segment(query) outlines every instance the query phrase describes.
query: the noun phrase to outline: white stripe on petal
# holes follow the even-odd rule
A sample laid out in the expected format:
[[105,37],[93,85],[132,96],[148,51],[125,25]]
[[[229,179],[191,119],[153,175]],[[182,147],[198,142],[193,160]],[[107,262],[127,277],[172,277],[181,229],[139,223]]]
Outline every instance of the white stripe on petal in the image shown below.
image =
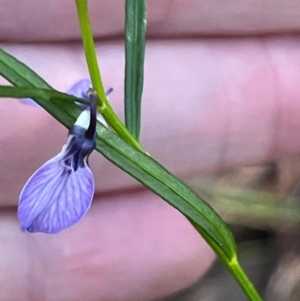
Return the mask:
[[74,124],[74,126],[79,126],[85,129],[86,130],[88,129],[90,122],[90,114],[91,114],[89,109],[87,110],[85,110],[81,112],[81,113]]
[[109,127],[103,116],[98,112],[97,113],[97,120],[103,125],[107,128],[109,128]]

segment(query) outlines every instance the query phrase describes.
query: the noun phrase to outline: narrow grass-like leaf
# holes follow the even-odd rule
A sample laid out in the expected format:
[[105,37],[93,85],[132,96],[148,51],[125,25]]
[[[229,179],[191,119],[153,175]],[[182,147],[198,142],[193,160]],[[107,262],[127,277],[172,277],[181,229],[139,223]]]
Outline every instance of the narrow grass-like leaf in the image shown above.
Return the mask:
[[[20,87],[29,88],[36,87],[42,89],[52,89],[50,85],[31,69],[17,59],[6,52],[0,48],[0,75],[2,76],[9,82],[15,86]],[[61,122],[64,125],[68,127],[71,125],[74,120],[71,114],[79,113],[80,109],[73,103],[62,101],[58,99],[54,99],[53,101],[48,101],[51,99],[49,98],[44,101],[40,98],[31,97],[27,92],[26,97],[32,98],[55,118]],[[5,92],[4,90],[2,97],[10,97],[7,93],[7,87]]]
[[146,0],[126,0],[126,9],[125,32],[125,56],[126,60],[125,67],[125,124],[128,129],[137,140],[139,140],[141,116],[141,103],[143,87],[144,71],[144,60],[146,37]]
[[78,98],[68,94],[57,91],[51,88],[52,89],[41,89],[33,87],[23,87],[5,86],[1,86],[0,84],[1,97],[22,98],[38,98],[47,100],[52,101],[59,101],[57,100],[66,101],[77,102],[85,104],[88,104],[87,100],[81,99]]
[[[235,244],[231,233],[225,224],[209,205],[206,203],[182,182],[171,174],[157,162],[147,155],[135,149],[121,139],[109,130],[99,124],[97,130],[97,150],[105,156],[105,157],[138,180],[181,212],[193,223],[195,227],[209,243],[223,261],[230,261],[235,255]],[[33,88],[20,88],[0,86],[0,97],[14,96],[21,97],[29,97],[37,100],[40,105],[50,108],[48,103],[56,105],[59,100],[63,108],[53,107],[50,109],[55,111],[52,113],[58,120],[65,123],[63,119],[67,113],[69,118],[67,126],[71,127],[76,118],[77,114],[73,112],[73,108],[67,108],[72,103],[63,100],[72,100],[75,98],[53,90],[49,90]]]
[[[115,164],[135,178],[164,199],[184,214],[195,226],[216,252],[223,261],[228,261],[235,256],[235,243],[232,235],[223,221],[214,211],[211,207],[207,204],[182,182],[167,171],[158,163],[147,155],[133,148],[116,135],[102,126],[98,124],[97,150]],[[15,85],[24,87],[24,93],[22,96],[19,88],[15,88],[15,92],[12,92],[12,87],[3,86],[0,90],[0,97],[8,97],[8,92],[19,96],[33,98],[53,116],[59,121],[69,128],[74,122],[80,111],[74,103],[67,101],[61,101],[59,96],[65,94],[55,91],[51,92],[44,89],[45,86],[50,87],[46,82],[39,80],[39,76],[26,66],[11,56],[12,69],[8,66],[0,71],[6,79]],[[32,84],[41,85],[37,91],[33,92]],[[24,78],[23,73],[31,75]],[[54,93],[59,98],[53,98]],[[71,95],[66,97],[74,99]],[[5,58],[0,58],[0,62]]]
[[[157,162],[144,153],[136,149],[128,144],[112,132],[100,124],[97,125],[97,150],[101,153],[109,160],[131,175],[184,214],[215,251],[219,257],[241,286],[251,301],[260,301],[261,299],[257,292],[241,268],[237,260],[235,243],[232,234],[217,213],[188,187],[182,182],[171,174]],[[80,112],[80,108],[71,101],[71,96],[60,98],[52,97],[55,95],[60,97],[63,93],[55,91],[49,93],[50,86],[29,68],[12,57],[9,58],[12,65],[12,69],[8,63],[2,62],[8,56],[2,53],[0,57],[0,73],[11,83],[19,87],[23,87],[24,91],[19,89],[12,93],[11,87],[0,87],[0,97],[7,97],[9,93],[17,95],[19,98],[23,92],[26,97],[33,98],[53,116],[64,125],[69,128],[73,125]],[[36,86],[38,91],[33,91],[32,86]]]
[[99,124],[98,130],[97,143],[97,150],[101,153],[108,159],[125,171],[131,175],[182,213],[195,225],[197,229],[221,258],[226,261],[230,261],[234,257],[236,252],[234,239],[231,233],[223,221],[211,207],[181,181],[171,174],[155,160],[141,152],[133,148],[125,142],[105,128]]

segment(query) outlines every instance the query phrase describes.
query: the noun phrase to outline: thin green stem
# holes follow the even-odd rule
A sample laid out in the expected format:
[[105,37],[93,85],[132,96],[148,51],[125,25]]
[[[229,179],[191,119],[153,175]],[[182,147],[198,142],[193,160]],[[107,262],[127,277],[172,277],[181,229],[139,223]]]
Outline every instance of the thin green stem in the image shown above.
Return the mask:
[[98,65],[94,42],[88,11],[87,0],[75,0],[77,8],[78,15],[82,36],[84,49],[87,63],[93,87],[101,101],[101,103],[98,108],[100,113],[102,114],[109,125],[122,139],[136,148],[144,152],[145,152],[140,145],[130,133],[123,124],[113,110],[106,96],[104,87]]
[[252,283],[249,279],[240,265],[238,261],[237,257],[234,257],[232,261],[229,263],[224,262],[228,268],[233,276],[236,280],[250,301],[262,301],[262,300]]

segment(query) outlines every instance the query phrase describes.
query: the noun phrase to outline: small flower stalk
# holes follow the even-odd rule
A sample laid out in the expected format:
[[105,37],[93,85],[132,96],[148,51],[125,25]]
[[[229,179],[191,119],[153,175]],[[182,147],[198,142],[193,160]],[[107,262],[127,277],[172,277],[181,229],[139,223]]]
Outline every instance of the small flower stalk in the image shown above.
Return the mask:
[[83,217],[90,207],[94,194],[95,187],[93,174],[88,165],[88,157],[95,148],[96,144],[95,140],[97,116],[96,96],[92,89],[88,94],[90,102],[90,106],[84,109],[70,130],[67,141],[58,155],[48,161],[37,170],[31,177],[25,185],[20,195],[17,215],[20,222],[22,231],[52,233],[56,233],[76,223]]

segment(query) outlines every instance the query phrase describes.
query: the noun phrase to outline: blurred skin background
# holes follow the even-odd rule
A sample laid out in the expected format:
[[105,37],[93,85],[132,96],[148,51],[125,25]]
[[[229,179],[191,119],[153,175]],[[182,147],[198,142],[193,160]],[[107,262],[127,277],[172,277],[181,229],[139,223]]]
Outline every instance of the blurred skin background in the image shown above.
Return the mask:
[[[299,218],[299,199],[300,105],[300,42],[298,34],[300,27],[300,5],[298,1],[261,0],[227,1],[153,1],[148,1],[148,39],[146,53],[141,136],[141,143],[150,154],[209,201],[232,228],[239,244],[242,264],[266,300],[299,300],[300,265],[298,236]],[[19,193],[30,175],[42,164],[58,152],[65,141],[67,130],[41,109],[24,105],[16,100],[7,99],[0,102],[0,190],[0,242],[1,246],[0,267],[0,300],[110,300],[144,300],[246,300],[228,272],[216,261],[213,253],[188,222],[176,211],[96,153],[91,156],[90,164],[95,174],[97,189],[94,202],[90,211],[78,224],[56,235],[21,233],[16,216],[16,209]],[[0,37],[1,47],[28,65],[58,90],[65,91],[77,81],[88,76],[81,43],[74,1],[44,0],[0,0]],[[123,42],[124,14],[124,1],[90,1],[90,9],[100,65],[106,88],[113,87],[115,92],[109,97],[119,116],[123,116],[124,49]]]

